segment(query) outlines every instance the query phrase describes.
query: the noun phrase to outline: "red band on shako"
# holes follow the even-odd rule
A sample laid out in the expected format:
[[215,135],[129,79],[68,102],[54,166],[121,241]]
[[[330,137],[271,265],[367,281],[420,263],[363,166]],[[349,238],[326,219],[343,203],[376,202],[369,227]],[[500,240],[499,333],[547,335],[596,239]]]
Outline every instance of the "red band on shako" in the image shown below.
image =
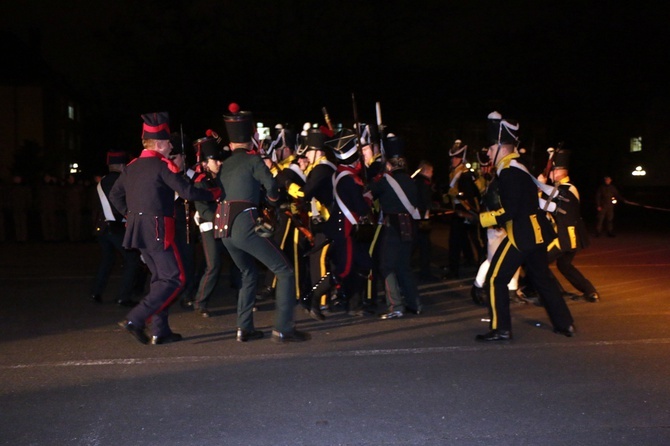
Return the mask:
[[161,124],[157,126],[151,126],[145,123],[143,125],[143,137],[145,132],[154,133],[158,133],[163,130],[164,130],[169,134],[170,134],[170,130],[168,124],[166,123]]

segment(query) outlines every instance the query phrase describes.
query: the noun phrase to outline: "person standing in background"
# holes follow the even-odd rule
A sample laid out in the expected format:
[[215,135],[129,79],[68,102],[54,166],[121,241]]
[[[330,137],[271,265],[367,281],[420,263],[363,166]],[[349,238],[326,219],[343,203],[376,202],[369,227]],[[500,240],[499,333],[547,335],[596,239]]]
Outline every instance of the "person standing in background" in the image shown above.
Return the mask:
[[614,237],[615,235],[613,228],[614,212],[614,207],[616,203],[623,200],[617,188],[612,183],[612,178],[609,176],[605,176],[602,183],[599,187],[596,194],[596,202],[598,214],[597,217],[596,238],[600,236],[602,232],[604,223],[606,224],[605,228],[609,237]]

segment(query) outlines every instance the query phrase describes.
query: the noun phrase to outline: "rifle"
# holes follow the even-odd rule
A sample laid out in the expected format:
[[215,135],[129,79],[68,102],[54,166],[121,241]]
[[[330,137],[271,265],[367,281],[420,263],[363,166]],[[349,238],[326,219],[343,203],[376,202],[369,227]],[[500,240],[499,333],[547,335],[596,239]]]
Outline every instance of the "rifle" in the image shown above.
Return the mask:
[[[355,130],[356,138],[357,151],[362,163],[363,157],[361,139],[360,123],[358,119],[358,111],[357,107],[354,93],[352,91],[352,102],[354,122],[354,126]],[[362,179],[365,184],[367,184],[367,173],[364,167],[361,171]]]
[[324,117],[324,119],[328,128],[331,132],[334,132],[334,128],[331,120],[327,110],[325,106],[323,107],[322,108],[322,113]]
[[553,157],[556,151],[560,151],[561,148],[564,142],[560,142],[557,147],[559,148],[555,149],[551,147],[547,149],[548,154],[549,154],[546,166],[542,172],[542,174],[547,180],[549,175],[549,174],[553,168]]
[[380,101],[376,101],[376,111],[377,129],[379,140],[379,148],[383,163],[385,160],[385,153],[383,145],[383,131],[385,127],[382,120]]

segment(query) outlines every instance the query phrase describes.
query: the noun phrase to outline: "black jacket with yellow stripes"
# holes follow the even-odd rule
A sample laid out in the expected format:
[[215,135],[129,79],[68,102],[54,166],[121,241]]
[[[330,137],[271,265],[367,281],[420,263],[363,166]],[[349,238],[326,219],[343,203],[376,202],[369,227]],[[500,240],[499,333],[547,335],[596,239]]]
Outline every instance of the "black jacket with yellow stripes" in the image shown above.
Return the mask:
[[522,251],[534,249],[540,246],[544,246],[556,237],[555,233],[545,211],[539,209],[538,198],[538,189],[531,176],[526,172],[510,165],[511,160],[519,158],[519,154],[513,153],[505,157],[498,162],[498,183],[502,208],[496,211],[488,211],[480,214],[480,221],[483,227],[498,225],[506,229],[508,237],[515,247]]

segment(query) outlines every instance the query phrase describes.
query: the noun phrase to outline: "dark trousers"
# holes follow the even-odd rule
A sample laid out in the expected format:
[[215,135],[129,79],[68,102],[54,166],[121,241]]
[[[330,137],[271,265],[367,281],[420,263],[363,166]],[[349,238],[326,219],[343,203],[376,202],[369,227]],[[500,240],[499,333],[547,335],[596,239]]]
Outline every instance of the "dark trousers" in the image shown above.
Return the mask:
[[367,277],[372,266],[372,262],[369,253],[369,244],[357,241],[350,236],[345,236],[341,230],[333,239],[330,250],[335,274],[338,280],[341,284],[347,299],[348,310],[358,310],[363,306],[367,282]]
[[296,304],[294,272],[289,261],[272,239],[261,237],[254,231],[257,214],[257,210],[250,210],[242,213],[234,219],[230,237],[221,239],[241,273],[241,285],[238,296],[238,308],[237,327],[246,330],[254,330],[253,313],[253,308],[255,301],[258,272],[255,260],[259,260],[277,277],[276,296],[276,306],[274,324],[274,329],[283,332],[291,332],[294,328],[293,319],[294,309]]
[[507,285],[520,265],[524,265],[527,276],[535,287],[543,302],[554,329],[566,330],[573,322],[571,314],[549,270],[546,246],[540,245],[528,251],[519,251],[511,242],[508,237],[505,237],[493,256],[487,277],[489,285],[490,300],[489,307],[491,314],[490,328],[496,330],[511,330],[511,322],[509,294]]
[[380,271],[380,267],[382,251],[381,247],[382,239],[383,225],[379,224],[376,229],[375,236],[369,247],[368,252],[370,256],[372,266],[367,279],[367,288],[365,296],[364,305],[368,306],[371,309],[375,309],[377,305],[378,297],[377,299],[378,291],[378,279],[383,276]]
[[199,284],[194,301],[194,307],[197,309],[206,309],[210,298],[218,282],[222,263],[222,255],[225,247],[214,238],[215,231],[211,230],[201,233],[202,244],[205,260],[205,269]]
[[131,300],[133,293],[140,266],[140,252],[134,249],[128,250],[122,247],[124,234],[107,231],[97,236],[100,247],[102,258],[91,290],[91,294],[96,295],[102,295],[107,285],[109,276],[116,260],[117,254],[122,255],[122,270],[121,285],[118,292],[117,300],[123,301],[127,301]]
[[148,294],[127,315],[127,319],[139,327],[144,327],[146,323],[150,322],[152,335],[162,337],[170,334],[171,330],[168,324],[168,307],[175,300],[185,284],[185,279],[183,267],[179,251],[173,243],[166,249],[151,250],[147,249],[140,249],[143,258],[151,273],[150,289]]
[[589,280],[574,266],[573,261],[576,255],[576,251],[570,251],[566,252],[559,252],[555,255],[549,254],[549,264],[554,260],[556,261],[556,266],[559,271],[568,281],[572,286],[584,294],[588,294],[596,292],[595,288]]
[[[314,235],[314,247],[322,246],[309,254],[309,272],[312,290],[310,293],[310,306],[313,308],[319,308],[327,305],[329,296],[325,294],[330,288],[330,283],[329,278],[325,277],[330,272],[329,263],[329,254],[330,244],[324,244],[327,240],[326,234],[317,231]],[[329,281],[324,284],[323,281]]]
[[390,311],[404,311],[407,306],[414,310],[419,310],[421,306],[419,294],[410,265],[412,249],[412,241],[402,241],[398,231],[390,226],[384,226],[382,230],[380,271],[384,280],[388,307]]
[[425,230],[418,230],[416,242],[419,258],[419,264],[420,276],[427,277],[431,276],[431,269],[432,247],[430,236],[431,232],[429,228]]
[[613,234],[614,205],[607,205],[602,207],[597,216],[597,225],[596,230],[597,234],[601,233],[603,229],[603,224],[605,224],[605,228],[608,234]]
[[466,224],[465,219],[453,214],[451,222],[449,238],[449,268],[451,273],[458,276],[460,268],[460,263],[462,253],[467,264],[475,265],[475,260],[471,239],[470,232],[477,225],[470,224]]

